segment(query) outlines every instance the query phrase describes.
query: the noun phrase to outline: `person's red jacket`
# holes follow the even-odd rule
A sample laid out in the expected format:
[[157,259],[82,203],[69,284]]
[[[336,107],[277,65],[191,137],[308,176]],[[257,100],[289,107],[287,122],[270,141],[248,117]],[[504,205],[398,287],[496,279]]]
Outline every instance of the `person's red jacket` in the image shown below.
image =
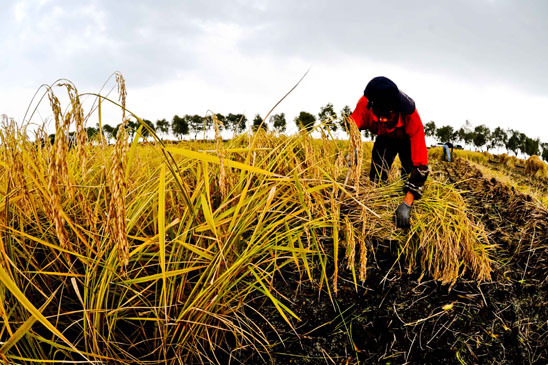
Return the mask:
[[372,110],[367,108],[368,100],[364,95],[359,100],[354,111],[350,116],[360,130],[367,129],[374,134],[379,135],[383,135],[394,136],[395,138],[402,137],[405,135],[409,136],[411,147],[411,159],[414,167],[428,165],[428,158],[423,124],[416,108],[412,114],[405,115],[400,113],[397,122],[393,128],[387,129],[387,123],[383,123],[379,122],[377,117],[373,114]]

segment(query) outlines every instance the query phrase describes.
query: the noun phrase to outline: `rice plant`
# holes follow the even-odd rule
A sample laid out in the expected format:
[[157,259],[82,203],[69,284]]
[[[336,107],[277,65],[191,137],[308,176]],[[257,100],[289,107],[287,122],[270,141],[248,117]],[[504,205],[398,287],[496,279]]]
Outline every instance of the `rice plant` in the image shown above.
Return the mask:
[[[288,265],[294,266],[306,280],[317,282],[318,288],[336,296],[339,262],[345,261],[356,282],[365,280],[374,240],[394,240],[400,244],[400,258],[404,258],[410,271],[417,270],[445,284],[452,284],[468,271],[477,280],[488,280],[490,271],[489,246],[484,230],[466,213],[466,204],[453,187],[431,180],[423,199],[415,205],[412,231],[395,230],[391,216],[401,197],[401,180],[394,174],[387,185],[371,185],[362,172],[370,162],[371,144],[363,143],[352,129],[351,142],[334,140],[323,126],[316,127],[323,137],[316,140],[307,132],[287,137],[262,132],[242,134],[225,143],[218,137],[212,142],[185,142],[167,146],[157,137],[155,145],[139,145],[140,130],[148,126],[127,108],[124,78],[117,73],[118,102],[97,93],[98,103],[113,103],[122,110],[122,123],[115,146],[107,146],[101,135],[97,141],[87,141],[84,131],[85,115],[76,86],[64,81],[46,89],[56,127],[56,138],[52,145],[40,133],[34,141],[27,136],[27,127],[4,118],[0,134],[0,173],[2,177],[0,220],[0,274],[1,358],[8,363],[55,362],[132,363],[141,364],[154,363],[223,362],[231,356],[230,350],[252,349],[268,358],[270,343],[247,313],[258,310],[249,305],[254,298],[263,297],[273,303],[282,319],[290,326],[300,319],[291,309],[291,299],[281,296],[274,284],[274,275]],[[142,123],[133,141],[128,141],[127,120],[131,115]],[[69,105],[63,108],[55,92],[63,88],[69,96]],[[79,143],[71,149],[66,134],[74,127]],[[327,265],[333,259],[336,272],[328,274]],[[345,257],[339,257],[339,246],[346,251]]]

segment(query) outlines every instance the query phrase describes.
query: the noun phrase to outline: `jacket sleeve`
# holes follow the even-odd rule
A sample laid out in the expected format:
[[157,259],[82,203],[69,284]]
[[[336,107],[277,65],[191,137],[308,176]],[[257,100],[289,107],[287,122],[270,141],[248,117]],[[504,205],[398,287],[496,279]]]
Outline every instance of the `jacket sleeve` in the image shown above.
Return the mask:
[[411,157],[413,165],[414,166],[428,165],[428,158],[426,145],[425,140],[424,128],[420,117],[416,109],[411,115],[407,116],[407,120],[405,124],[405,133],[409,136],[411,148]]
[[350,117],[356,124],[359,130],[362,130],[367,128],[367,106],[368,102],[367,98],[364,97],[366,96],[362,96],[359,100],[354,111],[350,116]]
[[413,164],[413,168],[409,177],[404,186],[404,192],[410,192],[414,195],[415,199],[420,199],[422,195],[422,188],[427,178],[429,173],[427,149],[426,147],[424,129],[423,125],[417,110],[416,110],[409,116],[405,124],[405,133],[409,136],[411,148],[411,159]]

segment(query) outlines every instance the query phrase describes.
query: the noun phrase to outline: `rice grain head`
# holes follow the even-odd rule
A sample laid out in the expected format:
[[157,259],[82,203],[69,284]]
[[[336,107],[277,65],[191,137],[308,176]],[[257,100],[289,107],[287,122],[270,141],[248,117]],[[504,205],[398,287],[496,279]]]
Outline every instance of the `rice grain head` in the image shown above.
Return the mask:
[[349,146],[350,162],[352,170],[350,181],[354,183],[354,187],[356,192],[356,197],[358,197],[360,192],[360,183],[362,164],[362,146],[361,135],[359,130],[354,122],[350,119],[348,119],[349,123],[347,123],[350,127],[350,136],[351,142]]
[[109,212],[112,214],[109,226],[110,230],[110,238],[112,243],[111,247],[117,247],[120,261],[123,267],[127,266],[129,261],[129,243],[127,237],[125,200],[125,194],[127,188],[125,178],[125,169],[127,162],[127,133],[125,130],[126,121],[120,128],[114,150],[113,163],[109,181],[111,196]]
[[360,259],[359,276],[359,280],[363,283],[366,279],[367,275],[367,245],[364,237],[360,235],[358,238],[360,245]]
[[119,100],[121,104],[122,108],[122,121],[126,121],[126,100],[127,94],[124,77],[118,72],[115,75],[118,88]]
[[109,220],[108,224],[110,236],[111,246],[118,250],[119,260],[123,269],[129,264],[129,243],[127,235],[126,212],[126,198],[127,184],[125,170],[127,165],[128,153],[128,135],[126,128],[129,119],[125,117],[125,102],[126,98],[125,81],[121,75],[117,73],[116,78],[118,83],[119,97],[123,106],[123,114],[124,118],[118,132],[112,158],[113,164],[111,171],[108,175],[107,182],[109,186],[111,194],[109,208]]
[[68,176],[67,154],[68,148],[67,142],[65,137],[70,123],[70,111],[63,119],[60,103],[58,99],[50,88],[48,95],[56,124],[56,136],[49,160],[48,171],[48,179],[49,203],[47,212],[51,220],[53,220],[58,240],[61,248],[66,249],[71,248],[69,238],[65,226],[66,222],[62,214],[62,210],[61,201],[63,200],[59,187],[64,186],[72,198],[73,194],[73,187]]
[[347,262],[347,268],[352,271],[355,265],[356,245],[354,230],[354,227],[349,218],[345,216],[344,223],[345,221],[346,243],[346,251],[345,251]]
[[72,112],[71,114],[73,118],[76,130],[77,146],[76,144],[77,157],[81,165],[82,173],[82,176],[86,170],[86,155],[85,146],[87,139],[87,134],[85,130],[83,110],[79,97],[77,90],[73,85],[69,84],[65,84],[68,93],[72,108]]
[[224,200],[227,195],[227,186],[226,169],[224,164],[224,160],[226,156],[226,152],[224,146],[221,134],[221,128],[224,127],[222,123],[216,116],[213,112],[211,118],[213,119],[213,123],[215,131],[216,146],[217,154],[220,160],[219,169],[220,169],[219,176],[219,187],[221,195],[221,199]]

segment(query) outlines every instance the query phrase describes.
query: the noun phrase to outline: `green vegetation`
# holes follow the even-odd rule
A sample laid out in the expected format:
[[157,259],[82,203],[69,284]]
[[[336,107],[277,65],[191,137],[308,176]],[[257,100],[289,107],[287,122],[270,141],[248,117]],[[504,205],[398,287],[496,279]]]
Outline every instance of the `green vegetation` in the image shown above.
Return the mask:
[[[394,228],[393,211],[401,201],[402,182],[395,166],[386,185],[372,185],[363,172],[370,163],[372,143],[363,143],[354,124],[350,124],[350,141],[332,139],[328,122],[314,126],[316,117],[304,111],[300,116],[302,131],[290,137],[259,129],[222,142],[222,127],[238,133],[245,124],[245,116],[239,114],[173,117],[172,132],[184,135],[185,129],[197,135],[209,125],[215,130],[215,141],[190,141],[165,145],[154,129],[166,134],[167,122],[148,123],[126,109],[124,79],[117,74],[120,96],[118,104],[125,114],[115,131],[102,126],[107,138],[117,138],[111,147],[100,132],[88,139],[79,95],[74,85],[63,84],[70,96],[70,104],[64,109],[51,88],[47,91],[55,121],[56,137],[53,143],[39,132],[35,141],[29,139],[23,127],[4,117],[0,138],[0,277],[1,357],[6,363],[94,361],[108,363],[222,363],[243,351],[268,359],[278,342],[267,330],[277,333],[286,325],[295,334],[302,320],[292,300],[277,282],[289,271],[302,286],[311,285],[316,293],[332,303],[349,288],[358,292],[374,269],[375,245],[391,244],[397,248],[385,273],[387,278],[402,268],[450,289],[463,280],[481,284],[492,279],[494,247],[484,226],[469,210],[469,203],[455,185],[431,175],[422,198],[414,207],[412,230],[405,231]],[[77,144],[71,149],[66,134],[74,128]],[[274,309],[267,318],[257,306],[259,302]],[[135,120],[134,139],[129,139],[130,121]],[[138,143],[147,135],[155,139],[153,144]],[[280,131],[284,114],[275,116]],[[313,139],[310,131],[318,131],[322,138]],[[113,102],[99,95],[103,103]],[[343,310],[337,318],[345,319]]]

